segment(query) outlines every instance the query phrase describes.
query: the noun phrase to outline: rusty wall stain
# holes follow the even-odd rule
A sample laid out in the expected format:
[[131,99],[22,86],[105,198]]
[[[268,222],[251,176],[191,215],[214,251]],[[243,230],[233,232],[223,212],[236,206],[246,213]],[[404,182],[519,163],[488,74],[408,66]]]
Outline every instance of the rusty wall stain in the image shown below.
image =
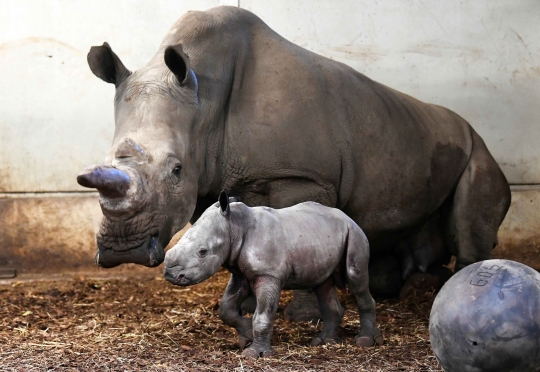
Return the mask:
[[[132,275],[137,272],[153,270],[160,276],[162,268],[150,269],[135,265],[122,265],[117,268],[107,270],[96,268],[93,261],[96,250],[95,235],[102,215],[96,193],[85,196],[80,194],[70,195],[57,194],[56,197],[39,196],[12,198],[0,198],[0,267],[16,268],[20,274],[50,274],[87,272],[91,271],[109,274],[127,273]],[[540,269],[540,187],[522,187],[513,189],[512,195],[513,199],[509,212],[499,232],[499,246],[493,251],[493,257],[510,259],[524,263],[536,269]],[[168,247],[176,243],[189,226],[175,235]]]
[[97,249],[94,236],[97,223],[101,214],[96,195],[91,196],[55,197],[39,197],[0,199],[0,257],[0,267],[8,267],[15,268],[21,273],[31,272],[54,273],[60,270],[77,270],[92,263],[93,253]]
[[493,258],[504,258],[524,263],[540,271],[540,187],[517,187],[512,190],[512,203],[508,213],[499,231],[499,245],[493,252]]
[[[94,267],[94,256],[97,249],[95,237],[102,215],[96,194],[67,196],[57,196],[0,198],[0,268],[14,268],[21,274],[53,274],[94,271],[99,272],[114,273],[130,271],[147,271],[148,269],[141,266],[131,265],[123,265],[118,268],[105,270]],[[176,243],[187,228],[173,236],[169,247]],[[156,272],[160,276],[160,268]]]

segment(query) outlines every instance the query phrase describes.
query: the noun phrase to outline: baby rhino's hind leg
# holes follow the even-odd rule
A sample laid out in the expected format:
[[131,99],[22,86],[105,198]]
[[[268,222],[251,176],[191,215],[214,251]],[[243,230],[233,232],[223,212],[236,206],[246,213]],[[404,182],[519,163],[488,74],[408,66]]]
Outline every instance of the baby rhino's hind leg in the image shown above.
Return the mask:
[[321,333],[311,340],[311,346],[317,346],[323,344],[333,344],[342,341],[337,335],[337,330],[343,316],[343,308],[341,307],[334,283],[331,276],[314,290],[319,304],[319,309],[321,313],[321,317],[323,322],[323,327]]
[[360,331],[355,338],[356,345],[362,347],[369,347],[375,344],[382,345],[383,339],[381,332],[376,326],[376,312],[375,303],[369,291],[369,277],[368,273],[369,251],[369,244],[365,235],[358,226],[350,226],[348,236],[347,244],[346,273],[349,289],[354,295],[357,301],[361,325]]

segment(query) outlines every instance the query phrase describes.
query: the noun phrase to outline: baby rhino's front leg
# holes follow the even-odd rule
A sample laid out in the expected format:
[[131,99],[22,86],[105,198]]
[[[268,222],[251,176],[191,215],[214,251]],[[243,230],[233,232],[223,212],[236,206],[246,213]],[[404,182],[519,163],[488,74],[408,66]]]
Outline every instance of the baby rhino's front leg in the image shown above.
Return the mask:
[[242,350],[247,343],[253,339],[251,319],[245,318],[241,316],[241,304],[250,294],[250,288],[246,278],[242,275],[232,274],[220,304],[220,317],[224,323],[236,329],[239,337],[239,345]]
[[274,352],[271,346],[271,341],[275,316],[278,308],[282,285],[280,281],[271,277],[259,277],[252,283],[252,288],[255,294],[257,305],[252,321],[253,329],[253,341],[251,345],[243,351],[242,355],[250,357],[263,357],[272,356]]

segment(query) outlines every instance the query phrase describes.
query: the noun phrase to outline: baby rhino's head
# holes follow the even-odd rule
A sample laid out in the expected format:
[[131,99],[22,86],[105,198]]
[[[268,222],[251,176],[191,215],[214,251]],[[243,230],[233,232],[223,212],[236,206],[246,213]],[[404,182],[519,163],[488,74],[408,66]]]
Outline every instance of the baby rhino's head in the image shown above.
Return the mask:
[[228,197],[224,207],[214,205],[206,210],[200,218],[184,235],[177,244],[166,253],[164,263],[165,263],[164,274],[165,279],[176,285],[185,286],[197,284],[209,278],[216,273],[223,264],[229,254],[230,248],[230,234],[227,216],[229,212]]

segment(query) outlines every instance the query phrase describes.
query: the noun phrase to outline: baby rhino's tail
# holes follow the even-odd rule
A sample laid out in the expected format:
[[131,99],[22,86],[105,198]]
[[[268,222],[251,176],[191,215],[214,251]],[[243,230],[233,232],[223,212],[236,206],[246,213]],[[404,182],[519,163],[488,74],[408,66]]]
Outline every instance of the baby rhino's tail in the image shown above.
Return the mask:
[[369,275],[368,271],[369,257],[369,246],[368,239],[360,228],[353,222],[349,227],[347,243],[346,262],[346,276],[349,289],[355,297],[357,302],[360,318],[361,328],[355,339],[356,346],[366,347],[372,346],[376,344],[380,345],[384,342],[380,331],[376,326],[376,313],[375,302],[371,296],[369,290]]
[[346,289],[348,282],[347,276],[348,264],[352,262],[356,265],[360,265],[359,269],[367,274],[367,265],[369,262],[369,243],[364,233],[354,221],[350,220],[347,227],[347,234],[344,240],[345,248],[345,253],[340,263],[333,276],[334,283],[337,288],[343,291]]
[[[359,278],[363,281],[362,286],[368,285],[368,267],[370,255],[369,244],[367,237],[361,229],[355,222],[351,220],[348,225],[348,232],[346,240],[346,250],[345,257],[346,277],[348,281],[354,277]],[[348,282],[349,286],[353,283]]]

